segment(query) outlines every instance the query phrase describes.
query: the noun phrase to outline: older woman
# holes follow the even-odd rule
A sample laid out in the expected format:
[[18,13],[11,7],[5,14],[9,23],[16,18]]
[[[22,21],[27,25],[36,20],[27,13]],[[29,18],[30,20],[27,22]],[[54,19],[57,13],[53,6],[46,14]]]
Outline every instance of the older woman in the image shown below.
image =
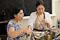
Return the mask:
[[28,25],[31,30],[34,29],[39,30],[43,30],[49,28],[53,27],[52,26],[52,23],[50,15],[48,12],[45,12],[45,6],[43,2],[44,1],[37,1],[36,5],[36,9],[37,11],[31,13],[28,23]]
[[24,28],[19,21],[22,20],[23,16],[24,16],[23,9],[18,9],[20,10],[16,9],[13,9],[12,13],[11,17],[12,15],[12,18],[9,22],[7,26],[7,28],[8,40],[25,40],[25,33],[27,34],[31,33],[30,32],[28,28]]

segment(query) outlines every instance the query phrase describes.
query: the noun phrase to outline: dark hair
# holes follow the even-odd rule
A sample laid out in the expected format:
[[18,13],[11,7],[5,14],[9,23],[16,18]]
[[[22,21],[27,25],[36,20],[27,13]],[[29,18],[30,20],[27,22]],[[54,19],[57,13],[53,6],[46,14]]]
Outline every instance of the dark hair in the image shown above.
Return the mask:
[[19,9],[15,8],[13,9],[12,10],[10,15],[10,19],[13,19],[14,18],[14,14],[18,15],[16,14],[18,14],[20,10],[24,10],[21,8]]
[[45,8],[45,5],[43,1],[42,0],[38,0],[36,3],[36,9],[39,5],[43,5]]

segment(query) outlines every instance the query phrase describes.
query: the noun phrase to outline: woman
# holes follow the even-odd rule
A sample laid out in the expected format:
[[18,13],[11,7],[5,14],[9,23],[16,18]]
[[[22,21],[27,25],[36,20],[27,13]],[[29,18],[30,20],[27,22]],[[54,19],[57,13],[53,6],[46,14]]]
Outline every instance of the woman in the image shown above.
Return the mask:
[[45,6],[42,0],[41,1],[37,1],[36,5],[36,9],[37,11],[31,13],[28,24],[29,29],[32,30],[33,30],[33,32],[31,36],[31,40],[35,40],[33,39],[38,40],[40,40],[40,36],[37,35],[39,34],[35,34],[35,35],[34,37],[34,32],[38,32],[36,31],[40,32],[38,31],[48,30],[46,29],[51,28],[52,24],[51,18],[49,13],[47,12],[45,12]]
[[36,5],[36,9],[37,11],[31,13],[28,23],[29,28],[32,30],[32,29],[43,30],[49,28],[53,27],[52,26],[52,23],[50,15],[48,12],[45,12],[45,6],[42,0],[41,1],[37,1]]
[[8,40],[25,40],[25,34],[29,34],[30,32],[28,28],[24,28],[19,21],[22,20],[23,16],[24,16],[23,9],[18,9],[20,10],[16,9],[13,9],[12,14],[12,18],[9,22],[7,26],[7,28]]

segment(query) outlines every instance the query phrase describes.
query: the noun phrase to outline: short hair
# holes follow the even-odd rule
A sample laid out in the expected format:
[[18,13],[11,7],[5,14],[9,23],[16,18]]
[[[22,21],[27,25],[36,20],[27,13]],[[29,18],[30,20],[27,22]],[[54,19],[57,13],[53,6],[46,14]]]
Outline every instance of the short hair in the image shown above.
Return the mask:
[[36,9],[39,5],[43,5],[45,8],[45,5],[43,1],[42,0],[38,0],[36,3]]
[[16,14],[17,15],[21,9],[22,10],[24,9],[22,8],[21,8],[17,9],[19,8],[16,8],[12,9],[10,16],[10,19],[13,19],[14,18],[14,14]]

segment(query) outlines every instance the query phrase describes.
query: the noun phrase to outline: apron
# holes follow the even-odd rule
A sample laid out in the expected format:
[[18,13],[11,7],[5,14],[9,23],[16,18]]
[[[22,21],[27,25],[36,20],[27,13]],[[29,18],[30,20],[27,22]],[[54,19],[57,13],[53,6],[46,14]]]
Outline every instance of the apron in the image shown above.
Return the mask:
[[[34,25],[34,29],[40,30],[44,30],[47,29],[47,24],[45,22],[41,22],[38,18],[38,16],[37,16],[35,21],[33,25]],[[45,20],[45,15],[44,18]]]
[[[41,22],[38,18],[38,16],[37,16],[35,21],[33,25],[34,27],[33,28],[33,32],[39,32],[44,30],[47,29],[47,24],[45,22]],[[31,40],[38,40],[36,39],[35,38],[36,35],[33,35],[36,33],[32,33],[31,38]],[[45,15],[44,18],[45,20]],[[40,40],[40,39],[39,38],[39,40]]]

